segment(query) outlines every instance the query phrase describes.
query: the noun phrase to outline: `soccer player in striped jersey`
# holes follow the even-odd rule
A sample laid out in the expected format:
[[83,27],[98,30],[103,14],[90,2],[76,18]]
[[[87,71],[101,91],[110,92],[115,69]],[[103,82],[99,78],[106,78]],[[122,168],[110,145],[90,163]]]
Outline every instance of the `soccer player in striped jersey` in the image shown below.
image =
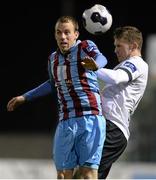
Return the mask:
[[[103,146],[105,138],[106,124],[105,120],[102,114],[101,101],[98,84],[96,70],[102,68],[107,64],[107,60],[92,41],[88,40],[83,41],[77,40],[79,36],[78,25],[77,21],[72,17],[68,16],[64,16],[59,18],[55,26],[55,37],[59,48],[49,56],[48,66],[49,80],[45,82],[38,87],[20,96],[15,97],[10,100],[7,105],[8,111],[12,111],[19,105],[27,101],[31,101],[36,98],[48,94],[56,88],[58,97],[59,109],[59,122],[55,134],[53,156],[57,171],[57,178],[60,179],[64,178],[72,179],[74,170],[78,165],[79,167],[80,178],[87,179],[96,179],[99,165],[101,158]],[[89,70],[83,67],[81,63],[85,56],[95,60],[97,64],[96,68],[92,70]],[[53,88],[53,81],[55,86]]]
[[[112,164],[116,161],[126,148],[129,137],[130,136],[129,125],[131,117],[138,105],[144,94],[147,85],[148,75],[148,64],[142,59],[141,52],[143,40],[142,33],[136,27],[130,26],[118,27],[120,28],[115,29],[114,34],[114,38],[115,52],[117,56],[119,63],[113,70],[104,68],[98,70],[97,73],[100,80],[104,81],[105,85],[102,94],[103,110],[103,114],[106,119],[106,137],[104,145],[102,157],[98,172],[98,179],[105,179],[110,171]],[[93,69],[97,68],[96,62],[92,61],[92,59],[88,59],[82,63],[85,68]]]

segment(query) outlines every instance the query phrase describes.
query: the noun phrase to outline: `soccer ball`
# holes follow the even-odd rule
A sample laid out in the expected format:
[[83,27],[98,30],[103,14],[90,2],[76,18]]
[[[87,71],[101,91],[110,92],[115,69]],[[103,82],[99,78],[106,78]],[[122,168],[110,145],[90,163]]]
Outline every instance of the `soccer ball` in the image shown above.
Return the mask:
[[90,8],[85,10],[82,15],[82,20],[84,28],[90,33],[95,35],[102,34],[109,30],[112,24],[112,16],[108,10],[105,6],[98,4],[96,4]]

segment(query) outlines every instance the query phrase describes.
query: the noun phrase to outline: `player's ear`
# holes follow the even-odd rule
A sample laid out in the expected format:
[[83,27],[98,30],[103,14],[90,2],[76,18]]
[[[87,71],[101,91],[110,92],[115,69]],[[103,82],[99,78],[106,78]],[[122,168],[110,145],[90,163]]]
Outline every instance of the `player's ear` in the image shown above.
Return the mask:
[[134,42],[133,48],[136,49],[138,49],[138,43],[136,42]]
[[131,50],[134,50],[138,48],[138,44],[135,42],[134,41],[131,45]]
[[76,39],[78,39],[79,35],[79,31],[75,31]]

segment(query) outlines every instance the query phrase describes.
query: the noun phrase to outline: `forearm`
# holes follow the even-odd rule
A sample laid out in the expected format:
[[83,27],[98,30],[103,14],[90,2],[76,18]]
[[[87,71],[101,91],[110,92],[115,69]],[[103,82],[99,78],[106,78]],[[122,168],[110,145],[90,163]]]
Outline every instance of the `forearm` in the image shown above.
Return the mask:
[[45,96],[51,93],[52,92],[52,88],[50,82],[50,80],[47,80],[47,81],[43,83],[37,87],[23,94],[23,95],[26,100],[27,101],[31,101],[38,98]]

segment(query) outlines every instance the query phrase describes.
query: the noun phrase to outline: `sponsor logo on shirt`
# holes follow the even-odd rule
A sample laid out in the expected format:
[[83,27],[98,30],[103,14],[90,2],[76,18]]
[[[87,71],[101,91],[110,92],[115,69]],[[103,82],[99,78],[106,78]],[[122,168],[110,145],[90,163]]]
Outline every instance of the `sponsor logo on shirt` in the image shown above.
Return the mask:
[[125,66],[131,69],[132,72],[135,72],[137,69],[135,65],[133,63],[129,62],[125,62],[123,66]]

